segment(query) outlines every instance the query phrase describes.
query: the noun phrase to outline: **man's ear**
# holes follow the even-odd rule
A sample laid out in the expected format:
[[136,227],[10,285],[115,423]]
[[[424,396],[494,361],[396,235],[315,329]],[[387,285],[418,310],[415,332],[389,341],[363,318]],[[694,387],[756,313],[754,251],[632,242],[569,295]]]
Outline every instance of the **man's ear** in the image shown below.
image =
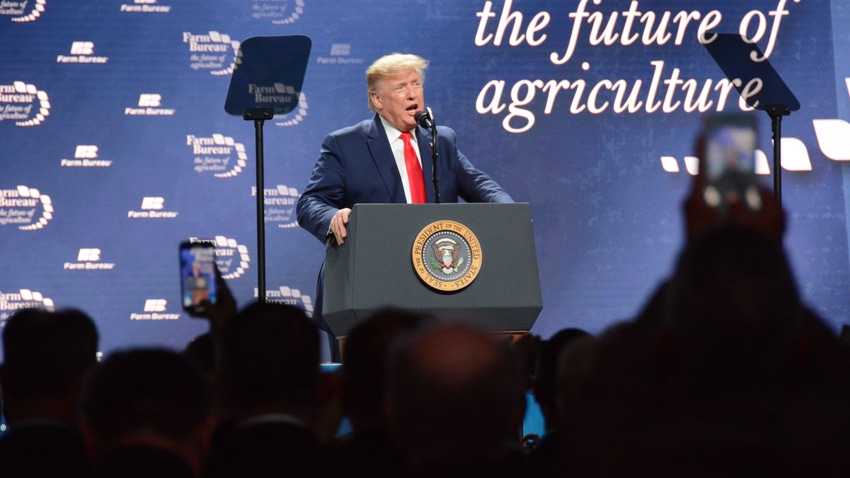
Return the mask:
[[384,109],[383,108],[383,107],[381,99],[378,93],[373,91],[369,92],[369,96],[372,102],[378,110]]

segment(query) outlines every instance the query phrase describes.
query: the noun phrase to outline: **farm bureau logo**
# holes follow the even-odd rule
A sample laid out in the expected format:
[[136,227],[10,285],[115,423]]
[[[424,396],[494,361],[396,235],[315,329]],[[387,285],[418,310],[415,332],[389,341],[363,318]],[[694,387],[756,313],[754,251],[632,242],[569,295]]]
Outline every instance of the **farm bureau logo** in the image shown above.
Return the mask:
[[362,64],[366,61],[362,58],[350,58],[352,45],[347,43],[336,43],[331,45],[331,48],[328,57],[319,56],[316,61],[317,64],[324,65],[357,65]]
[[54,307],[54,300],[44,297],[42,293],[25,289],[20,289],[17,293],[4,293],[0,290],[0,319],[1,325],[5,325],[5,320],[9,318],[15,311],[27,308],[46,308],[51,311]]
[[[250,257],[247,247],[240,244],[234,239],[223,236],[215,236],[215,238],[209,241],[215,245],[216,264],[223,278],[227,280],[237,278],[243,275],[250,266]],[[192,237],[188,239],[193,242],[204,240],[196,237]]]
[[298,105],[297,109],[285,115],[277,117],[278,121],[274,121],[276,126],[285,127],[297,125],[299,123],[307,116],[308,106],[306,96],[303,92],[300,92],[298,100]]
[[7,0],[2,0],[0,3],[0,15],[13,16],[11,21],[20,23],[31,22],[39,18],[41,14],[45,11],[46,0],[36,0],[32,2],[32,7],[28,12],[27,5],[31,2],[28,0],[19,1]]
[[[239,49],[240,42],[231,39],[229,35],[220,33],[216,31],[211,31],[206,34],[194,34],[190,32],[183,32],[183,42],[189,44],[190,60],[190,67],[194,70],[209,70],[212,76],[223,76],[232,74],[235,64],[236,55]],[[228,57],[232,57],[233,61],[226,67],[225,64]]]
[[[297,21],[304,12],[304,0],[252,0],[251,17],[257,20],[270,20],[272,24],[279,25],[291,24]],[[289,8],[294,2],[294,8]]]
[[123,4],[119,7],[121,12],[136,13],[170,13],[172,6],[158,5],[156,0],[134,0],[134,4]]
[[199,137],[192,135],[187,135],[186,145],[191,146],[194,156],[194,170],[199,173],[212,172],[216,178],[229,178],[237,176],[247,166],[247,153],[245,147],[242,143],[235,142],[234,138],[220,134],[214,134],[210,137]]
[[267,105],[271,104],[280,105],[285,105],[292,104],[296,101],[298,93],[293,86],[280,83],[276,83],[269,85],[258,85],[253,83],[248,85],[248,94],[252,95],[256,103]]
[[65,262],[63,268],[65,270],[94,270],[101,271],[114,269],[116,263],[111,263],[101,262],[100,256],[102,252],[100,248],[81,248],[78,253],[77,262]]
[[138,108],[126,107],[124,112],[125,116],[173,116],[176,110],[168,108],[161,108],[162,97],[160,94],[148,93],[144,93],[139,95]]
[[131,313],[130,318],[131,321],[150,321],[173,320],[178,320],[181,314],[167,313],[167,300],[163,299],[147,299],[144,304],[142,313]]
[[[0,123],[4,120],[13,120],[17,126],[35,126],[41,124],[49,114],[50,106],[48,95],[32,84],[28,84],[22,81],[15,81],[10,85],[0,85]],[[38,102],[38,107],[36,110],[36,102]]]
[[[285,185],[279,185],[274,189],[264,189],[263,199],[265,208],[265,223],[277,223],[278,228],[286,229],[298,227],[295,208],[300,195],[297,189],[288,187]],[[253,197],[256,197],[256,186],[251,188]]]
[[133,219],[172,219],[177,217],[179,213],[174,211],[164,211],[164,197],[144,197],[141,204],[140,211],[136,211],[130,210],[127,217]]
[[[53,217],[53,205],[50,197],[41,193],[39,190],[20,185],[16,189],[0,190],[0,226],[13,225],[18,225],[20,230],[29,231],[43,229]],[[40,207],[41,213],[37,213]]]
[[473,232],[462,224],[452,221],[436,221],[426,226],[417,235],[412,248],[412,261],[416,273],[423,282],[433,289],[445,292],[459,291],[472,283],[479,273],[482,262],[482,252],[477,238]]
[[109,58],[104,56],[93,56],[94,52],[94,43],[89,41],[73,41],[70,50],[70,56],[60,55],[57,56],[57,63],[93,64],[104,64],[108,62]]
[[[310,318],[313,314],[314,307],[311,296],[303,295],[299,289],[294,289],[287,286],[282,286],[277,289],[271,289],[266,291],[266,298],[269,303],[277,303],[299,307],[303,308]],[[254,297],[258,299],[257,288],[254,288]]]
[[94,145],[77,145],[75,150],[74,159],[61,159],[60,164],[61,167],[81,167],[86,168],[109,167],[112,165],[113,161],[109,160],[98,159],[98,146]]

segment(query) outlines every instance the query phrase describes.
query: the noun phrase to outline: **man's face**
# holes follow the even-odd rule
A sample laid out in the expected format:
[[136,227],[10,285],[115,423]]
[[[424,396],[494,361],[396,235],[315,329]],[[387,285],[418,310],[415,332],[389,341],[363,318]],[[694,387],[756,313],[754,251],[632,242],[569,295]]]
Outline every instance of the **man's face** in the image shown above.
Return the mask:
[[414,129],[417,123],[414,118],[415,113],[424,107],[424,93],[421,78],[418,72],[408,68],[388,77],[378,84],[376,91],[370,94],[379,115],[401,131],[408,131]]

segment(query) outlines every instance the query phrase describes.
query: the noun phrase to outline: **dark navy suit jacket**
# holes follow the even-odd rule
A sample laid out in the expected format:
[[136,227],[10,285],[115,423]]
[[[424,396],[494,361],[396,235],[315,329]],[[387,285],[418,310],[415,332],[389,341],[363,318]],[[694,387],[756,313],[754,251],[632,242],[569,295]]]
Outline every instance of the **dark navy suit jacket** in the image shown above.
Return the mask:
[[[315,166],[310,180],[297,204],[298,223],[325,244],[331,219],[339,208],[350,208],[357,203],[406,203],[400,175],[387,136],[377,113],[373,118],[327,135],[322,145],[321,156]],[[456,147],[456,133],[448,127],[438,126],[438,165],[441,202],[454,203],[460,198],[467,202],[513,202],[511,197],[488,175],[474,167]],[[432,175],[431,133],[427,130],[417,126],[416,133],[426,186],[427,202],[435,202]]]

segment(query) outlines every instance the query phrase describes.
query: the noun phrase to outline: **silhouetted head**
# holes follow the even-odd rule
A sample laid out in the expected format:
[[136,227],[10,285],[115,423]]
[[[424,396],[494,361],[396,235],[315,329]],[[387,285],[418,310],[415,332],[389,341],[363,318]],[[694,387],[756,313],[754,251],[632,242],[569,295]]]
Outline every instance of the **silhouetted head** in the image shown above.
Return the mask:
[[21,400],[61,398],[72,392],[90,367],[96,363],[99,337],[95,324],[89,316],[78,310],[49,311],[44,309],[23,309],[13,314],[7,321],[2,334],[3,348],[2,383],[4,398],[10,404]]
[[567,328],[558,331],[551,337],[541,343],[535,371],[533,387],[535,396],[545,420],[547,429],[553,427],[556,422],[555,413],[557,409],[558,377],[558,369],[562,351],[576,340],[591,337],[589,333],[581,329],[573,328]]
[[415,330],[423,324],[434,320],[426,315],[396,308],[385,308],[377,311],[355,325],[346,337],[343,353],[342,382],[345,388],[345,410],[357,432],[361,424],[368,427],[372,427],[383,421],[386,365],[390,347],[394,340]]
[[316,397],[316,390],[319,374],[319,337],[316,329],[301,308],[283,304],[255,302],[243,309],[225,326],[222,336],[217,368],[217,379],[225,397],[226,405],[244,413],[260,408],[299,407],[311,407]]
[[108,356],[94,371],[82,396],[80,407],[82,420],[100,443],[108,447],[118,444],[123,438],[140,433],[148,433],[179,443],[190,439],[210,415],[212,407],[212,396],[208,381],[200,369],[193,363],[177,352],[156,348],[144,348],[116,352]]
[[390,426],[412,464],[437,461],[462,462],[493,459],[504,453],[504,443],[516,439],[517,428],[523,419],[525,403],[525,384],[519,360],[510,349],[482,331],[461,325],[445,325],[426,330],[398,343],[388,363],[388,405]]

